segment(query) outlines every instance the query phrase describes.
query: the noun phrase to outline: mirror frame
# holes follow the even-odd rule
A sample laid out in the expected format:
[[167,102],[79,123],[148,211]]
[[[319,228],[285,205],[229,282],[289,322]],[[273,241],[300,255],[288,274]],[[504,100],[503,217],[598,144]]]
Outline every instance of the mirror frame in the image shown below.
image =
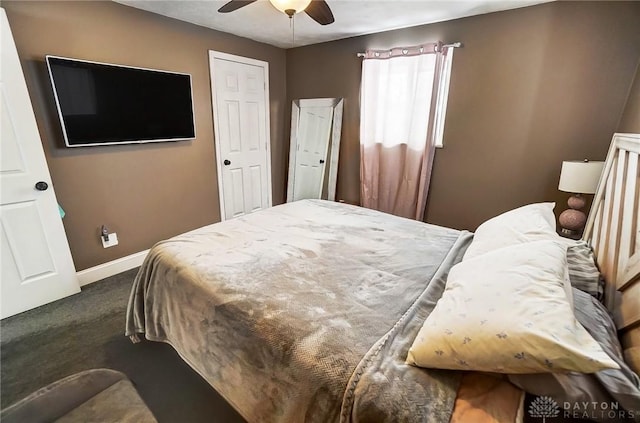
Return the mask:
[[331,201],[335,201],[340,143],[342,123],[343,108],[344,98],[313,98],[311,99],[298,99],[292,101],[291,133],[290,138],[290,149],[287,191],[287,202],[293,201],[293,190],[298,136],[297,131],[300,113],[300,109],[305,106],[324,106],[329,105],[333,107],[333,117],[328,158],[329,173],[327,183],[327,200]]

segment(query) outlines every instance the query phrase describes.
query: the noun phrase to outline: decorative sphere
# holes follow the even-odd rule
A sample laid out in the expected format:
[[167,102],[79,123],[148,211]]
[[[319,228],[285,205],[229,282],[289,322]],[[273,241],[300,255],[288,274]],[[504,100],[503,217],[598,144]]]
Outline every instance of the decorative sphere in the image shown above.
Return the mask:
[[569,197],[568,201],[567,202],[568,206],[572,209],[577,209],[575,210],[581,209],[586,205],[586,201],[585,197],[573,195],[574,196]]
[[559,218],[559,222],[562,228],[574,231],[580,231],[584,228],[586,221],[586,215],[582,211],[573,209],[567,209],[560,214]]

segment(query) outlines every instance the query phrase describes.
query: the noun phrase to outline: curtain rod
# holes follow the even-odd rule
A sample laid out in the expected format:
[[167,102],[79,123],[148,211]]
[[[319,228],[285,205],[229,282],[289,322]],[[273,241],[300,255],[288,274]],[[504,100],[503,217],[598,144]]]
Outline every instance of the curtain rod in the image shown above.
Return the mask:
[[[464,46],[463,43],[459,42],[453,42],[455,43],[446,44],[442,45],[442,48],[460,48]],[[358,54],[357,52],[357,57],[365,57],[366,55],[366,53],[359,52]]]

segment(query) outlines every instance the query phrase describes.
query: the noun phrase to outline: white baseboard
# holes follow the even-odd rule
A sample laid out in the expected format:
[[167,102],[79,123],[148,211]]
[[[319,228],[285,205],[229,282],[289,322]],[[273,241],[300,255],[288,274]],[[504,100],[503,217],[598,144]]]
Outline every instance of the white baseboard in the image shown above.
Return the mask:
[[141,265],[149,250],[146,250],[105,263],[77,272],[77,275],[80,286],[84,286],[103,279],[131,269]]

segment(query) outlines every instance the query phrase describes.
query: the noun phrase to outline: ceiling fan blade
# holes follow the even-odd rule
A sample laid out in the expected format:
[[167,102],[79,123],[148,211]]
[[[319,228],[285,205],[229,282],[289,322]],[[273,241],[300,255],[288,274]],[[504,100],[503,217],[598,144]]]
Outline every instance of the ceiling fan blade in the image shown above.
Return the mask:
[[312,0],[308,7],[305,10],[308,16],[317,22],[322,25],[327,25],[333,23],[335,20],[333,14],[326,1],[322,0]]
[[222,13],[226,13],[231,12],[248,5],[258,0],[231,0],[220,8],[218,12]]

